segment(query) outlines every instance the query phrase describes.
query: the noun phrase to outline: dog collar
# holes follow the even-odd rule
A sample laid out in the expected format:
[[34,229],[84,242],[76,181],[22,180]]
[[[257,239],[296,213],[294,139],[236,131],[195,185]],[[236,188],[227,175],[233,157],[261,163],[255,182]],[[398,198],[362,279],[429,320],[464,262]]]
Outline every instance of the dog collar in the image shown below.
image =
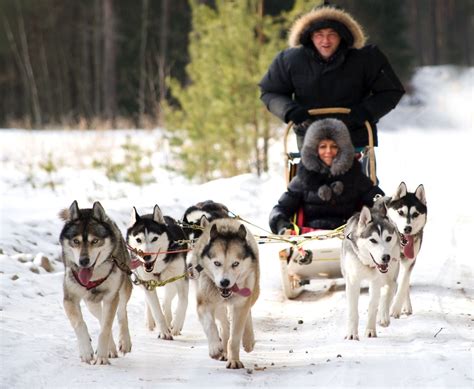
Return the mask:
[[98,287],[100,285],[109,277],[113,270],[115,266],[115,262],[114,262],[107,276],[101,279],[90,281],[85,284],[81,281],[76,271],[72,269],[72,273],[75,279],[80,285],[84,287],[88,290]]

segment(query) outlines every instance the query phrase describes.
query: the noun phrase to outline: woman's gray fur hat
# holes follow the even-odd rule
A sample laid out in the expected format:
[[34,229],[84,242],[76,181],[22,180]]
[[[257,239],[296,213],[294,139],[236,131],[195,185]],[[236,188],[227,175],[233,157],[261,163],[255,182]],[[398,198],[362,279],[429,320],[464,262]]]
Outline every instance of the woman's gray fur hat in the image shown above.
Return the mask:
[[[335,119],[324,119],[313,122],[307,130],[304,139],[303,146],[301,152],[301,159],[302,163],[308,170],[323,173],[329,173],[334,176],[340,175],[346,173],[351,167],[354,161],[354,154],[355,152],[348,129],[342,121]],[[322,162],[318,155],[317,148],[320,142],[326,139],[333,140],[339,147],[338,153],[330,168]]]

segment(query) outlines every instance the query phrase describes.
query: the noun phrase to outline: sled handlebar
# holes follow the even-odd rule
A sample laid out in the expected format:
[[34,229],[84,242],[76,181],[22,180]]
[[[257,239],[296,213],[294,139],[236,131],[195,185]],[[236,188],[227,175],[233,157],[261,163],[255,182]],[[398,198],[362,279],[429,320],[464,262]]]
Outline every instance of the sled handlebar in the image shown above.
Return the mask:
[[[373,132],[372,127],[369,121],[365,121],[365,125],[367,129],[368,135],[368,143],[369,164],[370,178],[375,185],[376,183],[375,160],[374,147],[374,143]],[[321,108],[309,109],[308,113],[313,116],[333,114],[348,114],[352,111],[348,108],[340,107],[332,107],[328,108]],[[285,161],[285,174],[288,185],[289,180],[288,153],[288,145],[287,145],[289,133],[294,124],[294,123],[290,121],[287,126],[285,131],[284,138],[284,152],[286,160]]]

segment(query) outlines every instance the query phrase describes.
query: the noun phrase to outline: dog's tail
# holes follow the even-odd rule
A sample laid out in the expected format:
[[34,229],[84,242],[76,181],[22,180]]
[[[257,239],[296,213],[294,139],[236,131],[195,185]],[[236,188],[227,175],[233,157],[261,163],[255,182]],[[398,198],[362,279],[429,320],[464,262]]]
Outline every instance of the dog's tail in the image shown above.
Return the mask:
[[58,214],[59,218],[65,222],[69,221],[70,217],[70,214],[69,209],[65,208],[65,209],[60,210]]

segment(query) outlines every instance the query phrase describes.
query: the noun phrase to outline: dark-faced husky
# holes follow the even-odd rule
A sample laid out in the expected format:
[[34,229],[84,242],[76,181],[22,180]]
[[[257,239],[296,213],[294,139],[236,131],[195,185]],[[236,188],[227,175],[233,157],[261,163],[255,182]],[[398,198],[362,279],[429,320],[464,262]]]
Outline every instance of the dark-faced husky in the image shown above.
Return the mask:
[[[358,325],[359,321],[358,304],[362,280],[369,280],[370,295],[366,333],[366,337],[377,337],[376,330],[377,311],[379,307],[379,321],[382,326],[389,326],[389,309],[391,301],[396,290],[396,280],[399,270],[399,258],[400,254],[398,234],[395,225],[386,217],[386,208],[382,207],[372,211],[364,206],[361,211],[350,218],[345,229],[345,238],[342,243],[341,260],[341,270],[345,280],[346,288],[346,297],[348,309],[348,321],[346,339],[358,340]],[[386,292],[380,300],[382,287],[387,287]]]
[[410,277],[416,261],[417,256],[421,248],[423,234],[423,230],[427,220],[427,206],[425,192],[423,185],[419,185],[414,193],[408,191],[405,183],[401,182],[393,197],[389,198],[383,198],[387,208],[389,217],[396,226],[401,236],[401,266],[399,280],[399,287],[390,311],[391,316],[398,319],[402,313],[408,315],[412,314],[412,307],[409,290],[410,288]]
[[[198,316],[208,340],[210,357],[219,360],[227,360],[227,368],[235,369],[244,368],[239,356],[241,340],[245,352],[252,352],[255,342],[251,310],[259,295],[259,257],[257,244],[252,234],[238,220],[227,218],[217,220],[207,225],[196,244],[192,254],[192,265],[202,271],[197,280],[197,308]],[[217,321],[220,325],[218,330]]]
[[[134,207],[133,208],[129,227],[127,231],[127,244],[133,249],[140,251],[140,255],[135,254],[132,263],[132,267],[140,280],[148,281],[152,280],[163,281],[182,275],[186,273],[186,262],[185,262],[187,247],[186,243],[178,242],[187,239],[182,229],[173,218],[163,215],[159,207],[156,204],[152,214],[140,216]],[[145,318],[147,327],[151,330],[158,326],[160,338],[170,340],[181,333],[185,318],[188,302],[189,282],[187,278],[182,278],[164,285],[164,291],[163,312],[156,291],[144,288],[146,297]],[[174,318],[172,312],[172,303],[176,294],[178,298],[177,307]]]
[[224,204],[218,203],[211,200],[206,200],[189,207],[185,212],[183,216],[184,230],[189,239],[198,239],[202,232],[202,228],[199,223],[204,216],[209,222],[211,222],[217,219],[229,217],[229,210]]
[[[62,256],[65,268],[63,288],[64,292],[63,302],[65,311],[77,336],[81,360],[87,363],[100,364],[109,364],[108,357],[117,357],[117,349],[112,336],[112,325],[116,312],[120,330],[119,341],[119,350],[124,354],[131,351],[131,342],[128,325],[126,306],[131,294],[132,286],[130,279],[117,265],[130,266],[130,258],[120,231],[116,225],[107,215],[99,202],[95,202],[92,209],[79,209],[78,204],[75,200],[68,210],[62,211],[60,215],[66,223],[60,234],[60,242],[62,249]],[[100,322],[100,331],[95,359],[86,323],[83,319],[80,303],[83,299],[91,312]]]

